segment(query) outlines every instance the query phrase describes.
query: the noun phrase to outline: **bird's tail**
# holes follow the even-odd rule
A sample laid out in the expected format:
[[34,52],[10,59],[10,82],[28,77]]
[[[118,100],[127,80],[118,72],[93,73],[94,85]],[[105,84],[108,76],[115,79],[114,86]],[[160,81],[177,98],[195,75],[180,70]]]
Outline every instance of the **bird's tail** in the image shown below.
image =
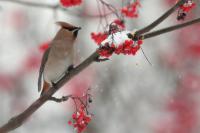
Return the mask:
[[49,90],[50,86],[50,84],[48,82],[44,81],[42,90],[41,95],[41,96],[45,94],[43,93],[45,93]]

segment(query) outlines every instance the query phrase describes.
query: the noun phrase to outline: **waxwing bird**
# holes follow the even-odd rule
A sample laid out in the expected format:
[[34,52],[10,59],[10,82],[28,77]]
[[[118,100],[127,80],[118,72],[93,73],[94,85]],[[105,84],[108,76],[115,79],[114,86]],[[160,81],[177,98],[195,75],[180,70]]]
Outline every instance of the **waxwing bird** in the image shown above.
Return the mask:
[[[73,59],[74,53],[73,46],[78,34],[78,31],[82,28],[74,26],[65,22],[57,22],[58,25],[61,26],[60,30],[59,30],[54,38],[50,44],[49,47],[44,53],[41,64],[39,72],[38,85],[38,91],[40,91],[42,89],[41,95],[43,95],[49,88],[53,86],[53,84],[57,82],[63,75],[64,77],[65,72],[71,68],[73,64]],[[42,82],[43,80],[43,84],[42,86]]]

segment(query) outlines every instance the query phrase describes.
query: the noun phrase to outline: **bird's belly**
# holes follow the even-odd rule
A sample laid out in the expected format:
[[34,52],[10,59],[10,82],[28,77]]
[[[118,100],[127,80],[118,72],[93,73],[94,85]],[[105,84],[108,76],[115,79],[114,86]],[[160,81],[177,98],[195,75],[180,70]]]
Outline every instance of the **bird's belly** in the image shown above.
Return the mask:
[[44,80],[49,83],[51,84],[51,82],[55,82],[53,83],[57,82],[64,74],[66,70],[67,72],[67,68],[74,62],[68,58],[65,59],[59,59],[51,61],[52,60],[47,61],[47,62],[44,69]]

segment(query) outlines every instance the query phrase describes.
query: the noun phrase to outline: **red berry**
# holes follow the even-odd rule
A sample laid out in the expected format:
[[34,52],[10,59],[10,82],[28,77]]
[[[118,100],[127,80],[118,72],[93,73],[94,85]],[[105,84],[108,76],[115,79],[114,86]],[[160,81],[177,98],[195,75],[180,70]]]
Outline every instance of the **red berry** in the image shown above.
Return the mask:
[[140,7],[140,3],[139,0],[136,0],[136,1],[132,3],[127,6],[122,8],[121,11],[121,13],[125,15],[127,17],[134,18],[138,17],[138,7]]
[[45,42],[43,43],[39,46],[39,50],[42,52],[46,51],[47,48],[48,50],[49,44],[51,42]]
[[60,3],[65,7],[67,7],[79,5],[82,3],[82,0],[60,0]]
[[106,39],[108,35],[105,33],[100,33],[102,32],[96,33],[92,32],[91,35],[91,37],[95,42],[96,43],[99,45],[100,45],[102,41]]

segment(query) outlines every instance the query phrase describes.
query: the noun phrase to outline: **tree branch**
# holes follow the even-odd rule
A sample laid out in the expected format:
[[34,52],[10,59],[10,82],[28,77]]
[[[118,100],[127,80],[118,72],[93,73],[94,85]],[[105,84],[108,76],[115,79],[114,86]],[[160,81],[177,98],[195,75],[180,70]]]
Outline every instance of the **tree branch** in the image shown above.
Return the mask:
[[60,80],[55,84],[55,87],[50,88],[44,95],[39,98],[28,107],[25,111],[18,115],[10,119],[6,124],[1,127],[0,128],[0,133],[5,133],[15,129],[22,125],[27,119],[29,117],[38,109],[47,101],[50,99],[51,99],[52,95],[61,87],[68,81],[73,78],[73,77],[79,73],[84,69],[87,67],[99,56],[97,52],[96,51],[84,61],[78,66],[72,70],[67,74]]
[[[100,17],[100,15],[96,14],[98,15],[94,15],[81,12],[79,13],[73,12],[64,7],[63,7],[59,4],[53,5],[35,2],[30,2],[19,0],[0,0],[0,2],[6,2],[15,3],[21,5],[33,7],[39,8],[50,9],[54,10],[59,9],[59,10],[68,11],[67,13],[71,14],[69,15],[74,15],[79,17],[83,17],[94,18]],[[114,12],[110,12],[103,14],[102,17],[108,16],[112,14]],[[1,11],[1,6],[0,9]]]
[[0,0],[1,3],[1,1],[4,2],[10,2],[22,5],[34,7],[43,8],[49,8],[51,9],[62,8],[58,5],[53,5],[38,3],[34,2],[30,2],[18,0]]
[[134,37],[137,37],[144,33],[148,32],[154,28],[162,22],[170,15],[181,5],[185,2],[187,1],[185,0],[181,0],[178,2],[171,8],[160,17],[152,23],[149,25],[137,31],[136,31],[135,35],[137,35]]
[[183,28],[191,25],[196,24],[200,22],[200,18],[196,18],[198,19],[195,19],[191,21],[186,22],[184,23],[169,27],[158,30],[148,33],[145,34],[138,38],[140,38],[147,39],[153,37],[166,33],[176,30],[181,29],[179,28]]

